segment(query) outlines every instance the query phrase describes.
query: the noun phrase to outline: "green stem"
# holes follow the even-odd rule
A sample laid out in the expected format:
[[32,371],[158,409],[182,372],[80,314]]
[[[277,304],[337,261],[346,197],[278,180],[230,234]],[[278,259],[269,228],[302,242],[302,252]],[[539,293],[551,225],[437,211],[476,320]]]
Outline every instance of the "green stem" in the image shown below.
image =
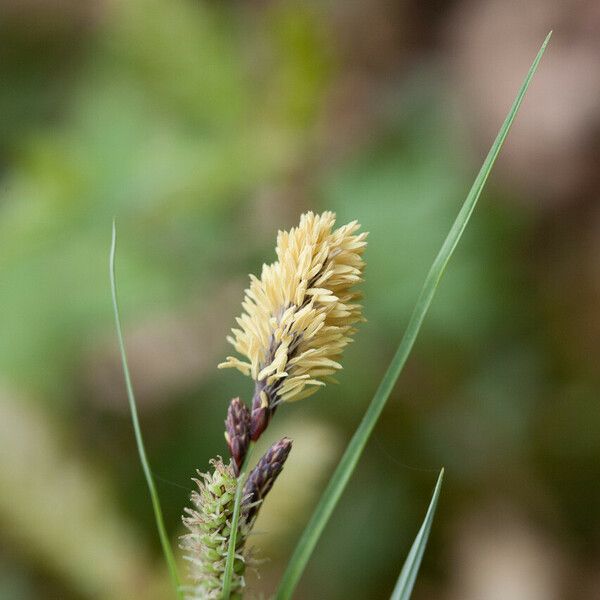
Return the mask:
[[251,441],[249,446],[239,474],[234,505],[234,510],[232,515],[228,551],[223,579],[223,585],[222,596],[223,600],[229,600],[231,592],[231,587],[235,558],[238,528],[243,490],[246,479],[246,473],[249,465],[254,445]]
[[116,227],[113,221],[109,267],[112,296],[113,309],[120,353],[131,415],[139,457],[147,483],[152,503],[157,528],[161,544],[172,582],[175,587],[178,598],[182,598],[181,586],[173,553],[165,528],[160,502],[146,453],[138,417],[136,402],[130,375],[127,359],[119,312],[115,268],[116,242]]

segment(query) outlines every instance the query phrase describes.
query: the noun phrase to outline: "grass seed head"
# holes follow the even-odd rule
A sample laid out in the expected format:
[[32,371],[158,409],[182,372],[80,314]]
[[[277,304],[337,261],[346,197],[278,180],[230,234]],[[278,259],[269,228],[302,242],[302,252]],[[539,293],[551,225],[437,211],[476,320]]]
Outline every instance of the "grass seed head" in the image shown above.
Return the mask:
[[355,220],[334,230],[335,214],[327,211],[319,215],[309,212],[302,215],[298,227],[278,233],[276,251],[278,261],[263,267],[260,279],[252,275],[242,306],[244,310],[228,340],[243,358],[229,356],[219,367],[234,367],[255,380],[255,391],[252,404],[252,420],[251,437],[255,441],[265,429],[277,405],[285,401],[295,401],[310,396],[325,384],[324,380],[342,368],[339,359],[355,332],[355,326],[362,318],[362,307],[357,302],[360,295],[355,286],[361,282],[365,264],[362,257],[366,244],[366,233],[357,233],[360,226]]

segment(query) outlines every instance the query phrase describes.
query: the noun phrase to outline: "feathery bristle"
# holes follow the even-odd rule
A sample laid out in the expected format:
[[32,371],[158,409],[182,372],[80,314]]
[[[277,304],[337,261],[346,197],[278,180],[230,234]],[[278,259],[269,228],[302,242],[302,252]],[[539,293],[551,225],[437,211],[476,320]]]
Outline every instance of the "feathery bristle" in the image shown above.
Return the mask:
[[299,227],[278,234],[276,251],[278,260],[270,265],[264,265],[260,280],[253,275],[242,305],[245,312],[237,319],[238,327],[228,339],[238,353],[246,357],[246,361],[231,356],[218,367],[235,367],[256,381],[252,410],[252,439],[258,439],[278,403],[282,401],[295,401],[313,394],[324,383],[323,379],[342,368],[338,361],[355,330],[354,325],[362,319],[361,306],[355,302],[360,296],[353,286],[362,281],[364,262],[361,257],[366,245],[366,233],[356,233],[360,225],[355,221],[334,230],[335,216],[331,211],[319,215],[309,212],[301,216]]

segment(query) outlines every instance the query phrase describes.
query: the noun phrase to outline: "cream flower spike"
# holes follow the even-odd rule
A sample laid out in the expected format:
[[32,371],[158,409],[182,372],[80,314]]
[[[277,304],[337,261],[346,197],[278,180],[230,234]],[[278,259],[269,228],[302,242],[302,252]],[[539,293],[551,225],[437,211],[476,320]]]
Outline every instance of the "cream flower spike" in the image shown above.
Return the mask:
[[365,249],[367,233],[356,233],[360,226],[355,220],[334,230],[335,214],[329,211],[319,215],[309,212],[302,215],[298,227],[278,233],[276,250],[278,261],[270,265],[263,265],[260,279],[250,275],[251,282],[242,304],[244,312],[237,320],[238,326],[227,339],[246,360],[230,356],[218,368],[235,367],[256,382],[252,411],[252,439],[256,441],[264,429],[279,402],[300,400],[316,392],[324,384],[323,380],[342,368],[338,361],[355,330],[354,325],[362,319],[361,306],[355,302],[361,296],[353,287],[361,281],[365,263],[361,257]]

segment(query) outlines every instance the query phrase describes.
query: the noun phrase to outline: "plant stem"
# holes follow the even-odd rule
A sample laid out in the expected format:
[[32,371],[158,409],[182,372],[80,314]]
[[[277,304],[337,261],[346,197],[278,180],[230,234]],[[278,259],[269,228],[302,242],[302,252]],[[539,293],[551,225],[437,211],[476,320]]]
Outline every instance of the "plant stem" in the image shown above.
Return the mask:
[[113,220],[109,267],[113,309],[121,359],[136,443],[140,460],[151,498],[157,528],[162,548],[172,582],[176,590],[177,597],[182,598],[181,586],[173,553],[166,531],[163,519],[161,505],[146,453],[139,421],[136,402],[127,359],[119,312],[115,268],[116,244],[116,226]]
[[232,515],[228,551],[223,579],[223,585],[222,596],[223,600],[229,600],[234,567],[238,528],[243,490],[246,479],[246,474],[254,447],[254,442],[250,443],[239,474],[234,505],[234,510]]

